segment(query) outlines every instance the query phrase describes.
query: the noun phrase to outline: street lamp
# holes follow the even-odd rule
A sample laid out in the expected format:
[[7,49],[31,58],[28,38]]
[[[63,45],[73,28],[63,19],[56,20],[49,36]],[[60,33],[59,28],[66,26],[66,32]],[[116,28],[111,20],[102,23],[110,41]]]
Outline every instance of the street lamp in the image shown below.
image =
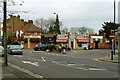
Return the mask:
[[70,47],[70,43],[69,45],[70,42],[69,40],[70,38],[70,32],[68,30],[68,47]]
[[120,26],[118,29],[118,52],[120,55]]
[[[114,1],[114,25],[116,22],[116,4],[115,0]],[[114,51],[113,49],[114,52],[114,56],[115,54],[115,39],[113,40],[114,42]],[[114,35],[115,33],[115,25],[114,27]]]
[[4,65],[7,66],[8,65],[7,62],[7,35],[6,31],[7,33],[6,26],[6,19],[7,11],[6,13],[7,9],[6,11],[7,5],[7,1],[5,0],[3,1],[4,7],[3,11],[4,9],[3,13],[4,12],[3,16],[4,14],[4,18],[2,19],[4,19],[3,23],[4,31]]

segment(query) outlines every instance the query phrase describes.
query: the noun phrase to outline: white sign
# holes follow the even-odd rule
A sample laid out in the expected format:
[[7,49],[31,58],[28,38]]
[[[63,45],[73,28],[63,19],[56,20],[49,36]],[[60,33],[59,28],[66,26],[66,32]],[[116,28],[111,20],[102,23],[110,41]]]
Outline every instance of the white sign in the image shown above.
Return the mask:
[[103,39],[103,36],[91,36],[91,38],[98,39]]
[[21,29],[20,32],[20,37],[22,37],[22,35],[24,32],[23,33]]
[[16,37],[18,37],[19,33],[20,32],[16,31]]

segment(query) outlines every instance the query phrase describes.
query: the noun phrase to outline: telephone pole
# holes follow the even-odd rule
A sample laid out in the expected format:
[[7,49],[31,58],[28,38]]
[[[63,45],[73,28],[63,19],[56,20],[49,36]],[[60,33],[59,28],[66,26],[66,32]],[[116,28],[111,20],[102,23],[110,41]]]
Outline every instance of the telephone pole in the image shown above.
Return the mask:
[[8,65],[7,60],[7,37],[6,24],[6,7],[7,1],[5,0],[3,1],[4,7],[4,12],[3,10],[4,14],[3,13],[4,17],[3,19],[4,19],[3,23],[4,31],[4,65],[7,66]]

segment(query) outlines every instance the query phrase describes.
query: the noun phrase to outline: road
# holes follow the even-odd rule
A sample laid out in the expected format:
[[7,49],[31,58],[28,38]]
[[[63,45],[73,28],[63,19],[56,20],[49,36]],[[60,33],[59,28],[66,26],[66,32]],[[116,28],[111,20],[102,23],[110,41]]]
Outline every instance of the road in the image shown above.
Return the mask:
[[42,76],[46,78],[117,78],[118,76],[118,64],[107,63],[93,60],[96,58],[104,57],[108,55],[105,53],[109,53],[111,51],[109,50],[73,50],[69,52],[67,52],[67,55],[53,53],[47,52],[36,52],[30,53],[33,51],[31,50],[24,50],[24,54],[22,55],[8,55],[8,61],[13,64],[20,67],[28,70],[34,73]]

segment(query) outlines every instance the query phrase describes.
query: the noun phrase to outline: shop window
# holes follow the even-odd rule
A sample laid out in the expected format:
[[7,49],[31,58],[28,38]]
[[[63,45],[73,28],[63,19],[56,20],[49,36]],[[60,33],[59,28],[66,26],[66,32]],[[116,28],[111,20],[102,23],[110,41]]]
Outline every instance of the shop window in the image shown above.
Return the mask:
[[93,43],[93,39],[90,39],[90,43]]
[[34,35],[37,35],[37,33],[34,33]]
[[100,39],[100,43],[103,43],[103,39]]
[[39,38],[30,38],[30,42],[40,42]]

